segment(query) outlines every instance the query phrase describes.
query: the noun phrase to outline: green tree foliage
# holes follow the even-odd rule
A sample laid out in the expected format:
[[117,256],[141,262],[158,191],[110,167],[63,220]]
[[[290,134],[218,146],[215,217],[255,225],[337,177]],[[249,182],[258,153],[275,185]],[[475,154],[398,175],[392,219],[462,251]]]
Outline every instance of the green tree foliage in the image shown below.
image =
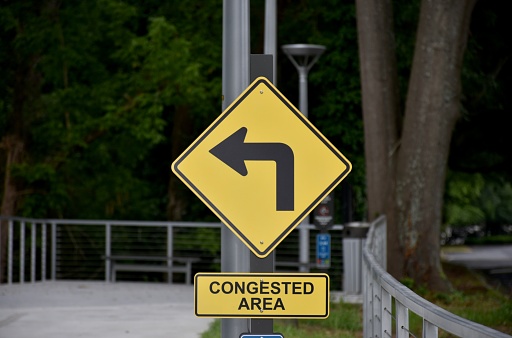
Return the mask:
[[[115,0],[99,0],[95,1],[37,2],[12,3],[1,8],[2,46],[1,62],[5,73],[0,100],[2,134],[6,134],[16,69],[9,60],[14,55],[19,59],[39,58],[34,65],[41,83],[35,96],[35,103],[25,111],[23,126],[27,147],[27,155],[22,163],[11,167],[20,188],[17,214],[36,217],[165,219],[165,198],[170,156],[168,134],[176,106],[203,103],[203,108],[212,97],[211,89],[217,89],[218,78],[210,75],[217,69],[206,55],[198,58],[196,54],[209,43],[192,44],[202,38],[181,33],[192,31],[190,23],[180,16],[181,12],[171,12],[170,20],[163,16],[145,16],[149,14],[159,14],[148,5],[132,4]],[[212,116],[212,109],[197,108],[194,112],[198,120]],[[168,157],[155,158],[155,154],[166,150]],[[155,170],[152,165],[159,161],[163,163]]]
[[[13,119],[21,127],[26,149],[23,161],[12,168],[5,168],[5,153],[1,152],[1,173],[11,169],[19,188],[17,214],[35,217],[165,219],[173,153],[180,153],[221,111],[222,0],[147,1],[131,0],[46,1],[5,1],[0,8],[0,133],[3,137],[13,131]],[[497,1],[479,2],[474,14],[464,71],[464,117],[456,128],[451,151],[447,184],[445,223],[464,224],[489,220],[493,213],[485,210],[479,201],[506,200],[512,169],[510,151],[504,135],[508,133],[510,102],[510,44],[506,38],[509,26],[504,5]],[[347,219],[340,209],[344,189],[352,190],[353,219],[365,219],[364,153],[355,6],[353,1],[337,0],[278,1],[278,45],[293,43],[323,44],[328,48],[311,71],[309,79],[309,118],[352,161],[354,169],[347,179],[345,186],[336,190],[337,223]],[[414,44],[419,2],[395,1],[395,34],[401,96],[405,96]],[[278,60],[278,88],[294,103],[298,102],[298,73],[280,50]],[[182,185],[172,187],[185,203],[183,220],[215,220],[211,213]],[[252,53],[262,53],[264,0],[255,0],[251,3]],[[22,116],[14,116],[17,99],[24,100]],[[186,127],[176,118],[183,110],[191,126]],[[511,221],[508,211],[499,211],[495,219]],[[27,89],[20,96],[19,86]]]
[[481,174],[473,174],[455,173],[451,172],[448,176],[447,185],[445,194],[446,196],[444,210],[445,223],[451,225],[471,225],[480,223],[484,220],[485,215],[481,207],[478,205],[480,196],[485,185],[485,181]]
[[512,220],[511,186],[512,182],[512,156],[508,138],[510,125],[512,121],[510,112],[512,108],[510,94],[512,75],[512,67],[510,61],[512,50],[507,33],[512,25],[506,15],[506,4],[499,1],[477,2],[472,19],[471,30],[463,73],[464,96],[462,109],[463,115],[456,127],[451,145],[449,165],[451,171],[447,178],[447,185],[445,197],[445,216],[444,223],[453,226],[460,226],[477,224],[486,225],[489,232],[497,232],[502,224],[510,224]]
[[481,173],[475,173],[451,172],[447,181],[447,187],[444,208],[445,224],[453,226],[463,226],[479,224],[486,226],[486,232],[493,234],[499,234],[501,229],[501,225],[509,224],[512,219],[512,183],[503,176],[494,174],[490,175],[484,175]]

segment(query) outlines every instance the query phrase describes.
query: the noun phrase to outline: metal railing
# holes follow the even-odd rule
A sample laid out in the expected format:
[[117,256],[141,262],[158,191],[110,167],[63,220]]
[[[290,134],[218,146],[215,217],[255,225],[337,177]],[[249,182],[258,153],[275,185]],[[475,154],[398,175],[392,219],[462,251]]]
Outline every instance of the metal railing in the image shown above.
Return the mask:
[[[6,282],[10,284],[14,282],[22,283],[49,280],[76,279],[109,280],[110,261],[104,258],[116,254],[125,253],[120,250],[129,250],[133,253],[140,255],[157,254],[171,256],[185,256],[189,254],[203,256],[203,262],[215,255],[215,248],[208,250],[208,243],[197,244],[201,239],[201,232],[195,234],[198,238],[185,244],[189,248],[183,248],[183,238],[187,236],[187,229],[214,229],[220,233],[220,223],[192,222],[160,222],[97,220],[78,220],[34,219],[15,217],[1,217],[2,222],[7,222],[7,267]],[[217,239],[214,232],[210,237],[214,243]]]
[[[0,268],[7,273],[1,282],[12,283],[20,283],[50,280],[110,280],[111,261],[104,258],[116,255],[187,257],[199,258],[198,262],[193,264],[193,273],[198,272],[220,271],[220,235],[221,223],[190,222],[95,220],[33,219],[28,218],[0,216],[0,221],[7,224],[7,241],[0,240],[0,251],[7,250],[7,262],[0,262]],[[312,225],[308,225],[310,236],[309,250],[310,254],[311,271],[328,272],[331,280],[331,289],[340,291],[342,284],[343,261],[342,256],[342,226],[337,225],[331,230],[332,240],[331,267],[327,270],[317,270],[314,265],[316,256],[315,235],[318,231]],[[299,232],[295,229],[283,241],[276,250],[276,271],[299,271]],[[152,281],[164,281],[165,273],[140,273],[123,271],[119,273],[117,280]],[[181,282],[182,275],[178,275],[176,281]],[[2,243],[6,243],[7,248],[1,248]]]
[[372,223],[363,252],[363,333],[363,337],[416,337],[409,329],[409,313],[411,312],[421,317],[423,322],[421,337],[436,338],[440,329],[456,336],[472,338],[481,337],[511,337],[511,336],[474,322],[465,319],[451,313],[431,303],[417,295],[386,272],[386,264],[385,260],[386,254],[386,218],[382,216]]

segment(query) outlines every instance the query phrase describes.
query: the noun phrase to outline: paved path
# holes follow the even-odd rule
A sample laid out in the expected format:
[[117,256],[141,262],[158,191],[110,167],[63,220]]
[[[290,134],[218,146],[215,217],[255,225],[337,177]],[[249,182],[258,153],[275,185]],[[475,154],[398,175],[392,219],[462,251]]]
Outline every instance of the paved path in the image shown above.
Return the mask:
[[442,256],[446,261],[466,266],[471,269],[482,270],[506,270],[512,268],[512,245],[480,245],[476,246],[445,247],[442,251]]
[[179,284],[170,285],[153,283],[124,283],[80,282],[44,282],[8,285],[0,285],[0,338],[71,338],[76,337],[105,338],[129,337],[146,338],[172,337],[187,338],[198,338],[208,327],[212,320],[195,317],[193,305],[193,287]]

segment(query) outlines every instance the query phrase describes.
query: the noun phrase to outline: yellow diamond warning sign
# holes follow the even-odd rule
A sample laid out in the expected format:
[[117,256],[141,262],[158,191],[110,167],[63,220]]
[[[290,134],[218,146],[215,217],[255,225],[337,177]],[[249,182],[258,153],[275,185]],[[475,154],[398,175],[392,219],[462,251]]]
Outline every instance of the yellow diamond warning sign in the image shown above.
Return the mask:
[[329,275],[320,273],[307,273],[285,274],[268,273],[256,274],[247,273],[243,274],[231,273],[199,273],[195,275],[194,294],[195,314],[200,317],[231,318],[241,317],[246,318],[262,317],[267,318],[326,318],[329,314]]
[[176,160],[171,167],[173,171],[251,250],[258,257],[265,258],[350,172],[352,164],[265,78],[257,78]]

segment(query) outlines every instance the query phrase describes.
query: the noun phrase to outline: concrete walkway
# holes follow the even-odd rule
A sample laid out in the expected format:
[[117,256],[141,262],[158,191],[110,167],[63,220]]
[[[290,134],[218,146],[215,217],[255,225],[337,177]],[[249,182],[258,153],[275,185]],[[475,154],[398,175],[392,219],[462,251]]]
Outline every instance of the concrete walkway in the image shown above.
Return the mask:
[[151,283],[119,283],[87,282],[46,282],[6,285],[0,285],[0,338],[70,338],[74,337],[109,338],[125,337],[150,338],[164,337],[197,338],[206,330],[212,320],[195,317],[193,303],[193,286],[175,284],[171,285]]
[[462,246],[446,247],[442,249],[442,258],[449,262],[465,266],[471,269],[480,270],[512,270],[512,245],[479,245],[477,246]]

